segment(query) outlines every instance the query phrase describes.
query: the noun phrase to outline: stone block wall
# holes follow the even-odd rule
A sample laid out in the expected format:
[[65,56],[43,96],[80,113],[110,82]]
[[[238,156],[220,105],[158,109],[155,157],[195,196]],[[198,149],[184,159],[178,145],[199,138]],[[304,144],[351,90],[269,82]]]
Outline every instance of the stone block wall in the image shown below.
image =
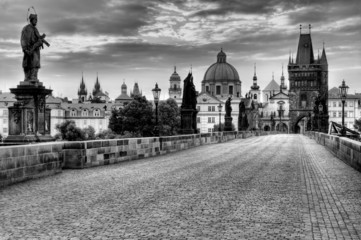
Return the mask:
[[64,168],[70,168],[74,169],[79,168],[84,168],[112,164],[125,161],[140,159],[161,154],[159,138],[131,138],[129,139],[119,139],[99,140],[75,142],[68,142],[64,143]]
[[13,146],[6,146],[0,147],[0,187],[30,179],[51,175],[62,172],[63,155],[62,153],[63,143],[53,143],[45,143],[29,145]]
[[361,142],[344,137],[341,137],[318,132],[307,132],[304,134],[313,139],[318,143],[324,146],[334,154],[340,159],[357,170],[361,172]]

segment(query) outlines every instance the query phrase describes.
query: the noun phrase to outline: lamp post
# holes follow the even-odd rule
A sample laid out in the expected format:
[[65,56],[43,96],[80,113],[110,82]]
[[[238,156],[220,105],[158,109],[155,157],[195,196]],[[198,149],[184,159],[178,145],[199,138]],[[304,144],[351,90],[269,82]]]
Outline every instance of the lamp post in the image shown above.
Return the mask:
[[159,98],[161,90],[162,89],[158,88],[158,84],[156,82],[155,87],[152,91],[153,93],[154,101],[156,109],[155,108],[156,114],[155,113],[156,117],[156,125],[154,129],[154,134],[155,136],[159,136],[158,119],[158,108]]
[[222,106],[220,102],[219,105],[216,107],[218,107],[219,115],[219,124],[218,131],[221,132],[221,114]]
[[347,92],[349,87],[345,84],[345,80],[343,80],[342,83],[343,84],[339,86],[339,92],[342,103],[342,128],[341,135],[344,136],[345,136],[345,132],[344,119],[344,107],[345,101],[347,97]]

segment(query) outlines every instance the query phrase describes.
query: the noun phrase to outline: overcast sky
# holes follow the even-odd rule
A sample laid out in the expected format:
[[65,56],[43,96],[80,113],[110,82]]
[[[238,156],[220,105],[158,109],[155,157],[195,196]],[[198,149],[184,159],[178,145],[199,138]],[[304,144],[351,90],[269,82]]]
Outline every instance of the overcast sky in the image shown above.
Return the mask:
[[257,64],[257,74],[261,90],[270,82],[274,71],[275,80],[279,82],[283,63],[285,67],[285,75],[288,80],[287,68],[289,52],[296,54],[299,35],[299,25],[303,24],[303,32],[308,33],[308,24],[312,24],[313,49],[317,58],[317,51],[322,49],[324,40],[329,66],[329,87],[339,86],[344,78],[352,91],[361,92],[361,0],[251,0],[113,0],[0,0],[0,89],[4,91],[16,86],[24,78],[21,63],[20,33],[26,22],[27,8],[34,6],[38,15],[38,28],[41,33],[47,33],[47,39],[51,46],[41,51],[41,69],[38,77],[47,87],[51,86],[57,96],[75,98],[83,71],[86,85],[89,93],[93,89],[97,73],[103,90],[109,92],[111,99],[116,98],[120,94],[123,81],[128,85],[129,91],[137,81],[144,94],[150,98],[152,89],[157,81],[162,91],[162,98],[168,97],[169,79],[175,65],[183,81],[192,65],[196,87],[199,91],[204,74],[208,67],[215,62],[217,54],[222,47],[227,55],[227,61],[237,69],[242,83],[242,95],[249,91],[252,82],[254,62]]

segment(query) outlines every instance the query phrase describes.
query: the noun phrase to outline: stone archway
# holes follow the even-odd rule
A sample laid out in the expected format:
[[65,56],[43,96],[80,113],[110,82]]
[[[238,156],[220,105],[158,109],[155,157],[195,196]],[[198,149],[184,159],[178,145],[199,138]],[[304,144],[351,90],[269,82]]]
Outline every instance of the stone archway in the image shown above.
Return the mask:
[[298,134],[303,133],[306,131],[307,125],[307,116],[305,115],[301,115],[303,116],[298,117],[293,127],[294,133]]
[[280,124],[279,122],[276,126],[276,130],[282,132],[288,133],[288,125],[286,123],[282,122]]
[[264,125],[264,131],[270,131],[270,126],[266,125],[265,127]]

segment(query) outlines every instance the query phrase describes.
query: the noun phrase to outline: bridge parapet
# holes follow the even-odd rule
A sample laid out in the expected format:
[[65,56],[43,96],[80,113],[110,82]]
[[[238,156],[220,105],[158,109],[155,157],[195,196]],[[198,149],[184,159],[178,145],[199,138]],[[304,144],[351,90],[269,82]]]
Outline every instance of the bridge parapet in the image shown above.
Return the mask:
[[142,138],[117,139],[65,142],[54,142],[38,144],[10,146],[6,146],[0,147],[0,187],[34,178],[52,175],[60,172],[64,169],[80,169],[123,162],[155,156],[187,149],[208,144],[212,144],[230,141],[239,138],[245,138],[264,135],[275,134],[278,132],[248,131],[231,131],[229,132],[217,132],[202,134],[195,134],[171,136]]
[[361,142],[344,137],[318,132],[309,131],[304,133],[307,136],[313,139],[318,143],[324,146],[336,156],[347,164],[351,166],[355,169],[361,172]]

